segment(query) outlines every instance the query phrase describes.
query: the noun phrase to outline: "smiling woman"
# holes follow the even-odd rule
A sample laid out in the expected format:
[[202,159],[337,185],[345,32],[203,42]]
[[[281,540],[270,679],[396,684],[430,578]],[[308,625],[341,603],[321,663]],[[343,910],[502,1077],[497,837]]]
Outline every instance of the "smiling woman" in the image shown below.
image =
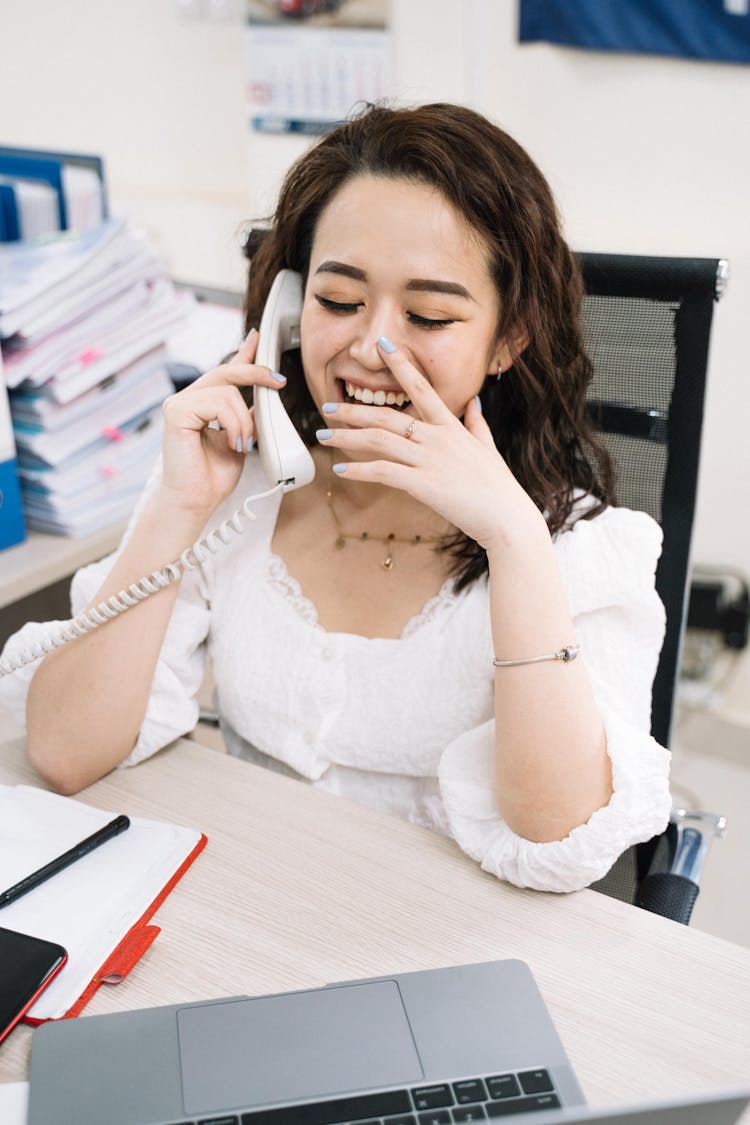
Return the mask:
[[[579,888],[603,876],[622,850],[661,831],[669,815],[668,756],[649,736],[650,692],[663,632],[663,612],[653,587],[661,532],[647,516],[615,507],[608,459],[585,424],[584,401],[590,370],[578,327],[582,284],[545,179],[521,147],[490,121],[462,107],[440,104],[408,109],[371,107],[321,140],[292,167],[282,187],[273,224],[250,265],[246,310],[248,337],[235,357],[168,401],[163,456],[116,556],[78,574],[73,591],[75,607],[101,599],[171,558],[263,486],[259,461],[244,454],[255,427],[239,387],[275,387],[315,458],[314,482],[257,504],[252,531],[155,598],[42,661],[35,675],[16,673],[18,708],[27,700],[30,757],[51,783],[71,792],[118,764],[133,765],[194,725],[205,654],[212,658],[222,724],[229,752],[447,833],[490,872],[519,884],[551,890]],[[302,276],[301,346],[285,354],[280,375],[254,363],[261,313],[277,270],[289,268]],[[30,625],[8,644],[22,646],[39,626]]]

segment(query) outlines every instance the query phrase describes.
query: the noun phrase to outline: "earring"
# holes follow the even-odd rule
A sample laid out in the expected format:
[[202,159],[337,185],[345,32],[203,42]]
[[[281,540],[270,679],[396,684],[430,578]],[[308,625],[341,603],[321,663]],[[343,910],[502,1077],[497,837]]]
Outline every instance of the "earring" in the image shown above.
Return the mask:
[[502,364],[498,363],[497,370],[497,376],[496,376],[498,381],[500,380],[503,374],[503,370],[501,365]]

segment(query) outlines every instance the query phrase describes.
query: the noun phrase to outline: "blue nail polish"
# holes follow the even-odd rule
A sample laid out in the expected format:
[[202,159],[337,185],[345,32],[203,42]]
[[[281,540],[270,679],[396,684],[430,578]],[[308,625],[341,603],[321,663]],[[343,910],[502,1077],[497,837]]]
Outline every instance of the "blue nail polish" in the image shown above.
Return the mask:
[[377,341],[378,344],[381,349],[388,354],[393,354],[396,350],[396,346],[387,336],[381,335]]
[[254,440],[252,436],[248,438],[246,450],[247,448],[247,453],[253,452],[254,444]]
[[271,373],[273,379],[278,382],[282,383],[286,382],[286,378],[283,374],[273,371]]
[[322,404],[322,414],[332,414],[336,412],[339,404],[335,402],[327,402]]
[[339,475],[343,475],[346,471],[347,465],[344,463],[337,463],[332,466],[333,471]]
[[236,451],[241,454],[243,451],[243,445],[242,438],[238,436],[236,443]]
[[333,430],[325,428],[327,429],[320,429],[316,431],[316,437],[318,441],[324,441],[332,438]]

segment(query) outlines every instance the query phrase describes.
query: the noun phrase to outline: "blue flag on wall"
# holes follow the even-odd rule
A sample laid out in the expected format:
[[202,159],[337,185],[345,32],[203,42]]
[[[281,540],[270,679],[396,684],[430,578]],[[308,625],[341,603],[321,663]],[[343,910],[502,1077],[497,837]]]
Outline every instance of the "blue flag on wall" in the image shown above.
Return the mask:
[[523,42],[544,41],[561,45],[604,51],[647,53],[707,60],[750,63],[750,0],[519,0],[520,8],[519,40]]

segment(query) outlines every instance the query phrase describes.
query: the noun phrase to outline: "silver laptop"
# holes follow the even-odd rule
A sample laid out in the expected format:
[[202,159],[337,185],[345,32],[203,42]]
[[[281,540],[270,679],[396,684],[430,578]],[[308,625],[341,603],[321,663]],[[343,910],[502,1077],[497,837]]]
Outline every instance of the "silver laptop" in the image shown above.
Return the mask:
[[510,1116],[523,1125],[551,1122],[607,1122],[614,1125],[731,1125],[749,1102],[750,1090],[714,1098],[606,1113],[587,1111],[581,1090],[527,964],[508,960],[339,983],[314,990],[157,1008],[48,1023],[33,1033],[27,1125],[382,1125],[446,1125]]

